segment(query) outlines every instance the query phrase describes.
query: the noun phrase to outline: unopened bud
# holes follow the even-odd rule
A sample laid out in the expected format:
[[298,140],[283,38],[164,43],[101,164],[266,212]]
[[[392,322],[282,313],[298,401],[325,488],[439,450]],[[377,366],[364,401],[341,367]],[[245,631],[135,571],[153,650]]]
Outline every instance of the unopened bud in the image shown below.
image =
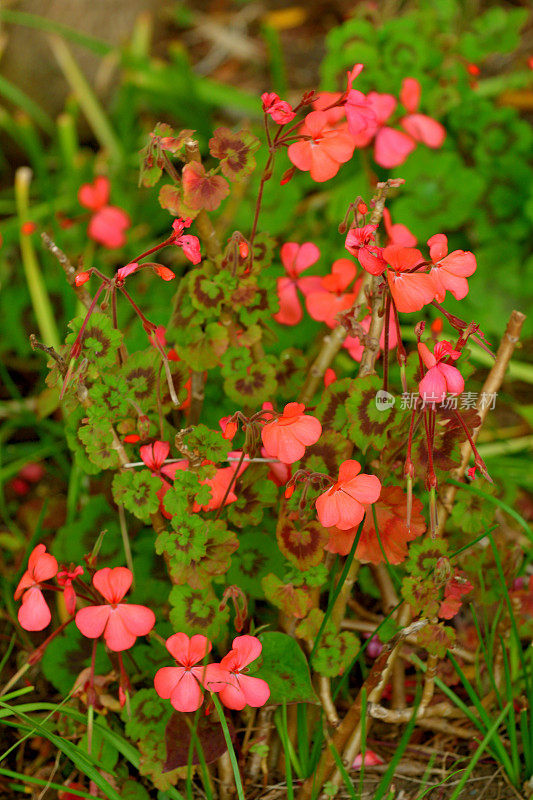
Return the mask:
[[91,271],[84,271],[75,275],[74,282],[77,288],[85,284],[89,279],[91,275]]

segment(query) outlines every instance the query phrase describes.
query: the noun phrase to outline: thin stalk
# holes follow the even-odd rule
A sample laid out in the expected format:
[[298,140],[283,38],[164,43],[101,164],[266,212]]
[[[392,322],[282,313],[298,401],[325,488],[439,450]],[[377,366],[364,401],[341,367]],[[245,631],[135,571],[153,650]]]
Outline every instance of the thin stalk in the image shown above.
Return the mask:
[[56,323],[55,316],[33,245],[30,235],[22,233],[22,226],[29,221],[29,191],[33,173],[29,167],[20,167],[15,173],[15,197],[20,229],[19,239],[24,272],[34,312],[42,339],[56,350],[61,348],[61,340]]

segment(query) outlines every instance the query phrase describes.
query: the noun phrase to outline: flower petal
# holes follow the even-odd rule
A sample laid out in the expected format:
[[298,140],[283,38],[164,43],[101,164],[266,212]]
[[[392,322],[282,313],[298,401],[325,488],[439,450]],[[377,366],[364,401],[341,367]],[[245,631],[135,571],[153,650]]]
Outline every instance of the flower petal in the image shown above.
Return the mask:
[[132,584],[133,576],[131,572],[128,568],[122,567],[110,568],[106,567],[97,571],[93,577],[93,586],[111,603],[119,603],[127,592]]
[[375,141],[374,148],[374,160],[381,166],[387,168],[392,168],[403,164],[407,157],[416,148],[416,143],[411,137],[406,134],[388,127],[385,127],[378,131]]
[[107,623],[112,608],[108,604],[104,605],[84,607],[77,612],[75,619],[75,623],[82,634],[88,638],[97,638],[102,635]]
[[174,688],[171,694],[170,699],[172,706],[177,710],[184,713],[188,713],[196,711],[202,705],[203,699],[203,691],[197,679],[191,671],[184,670],[180,679]]
[[292,326],[298,324],[301,320],[303,316],[303,312],[300,303],[295,282],[290,278],[278,278],[277,284],[280,309],[273,317],[278,323]]
[[262,650],[262,645],[259,639],[256,637],[248,635],[245,635],[234,638],[231,648],[237,652],[239,669],[250,664],[258,658]]
[[28,631],[40,631],[47,627],[51,620],[51,613],[39,586],[33,586],[25,592],[22,599],[22,603],[18,612],[18,620],[22,628]]
[[183,667],[164,667],[159,669],[154,677],[154,687],[158,695],[164,699],[169,699],[177,684],[185,671]]

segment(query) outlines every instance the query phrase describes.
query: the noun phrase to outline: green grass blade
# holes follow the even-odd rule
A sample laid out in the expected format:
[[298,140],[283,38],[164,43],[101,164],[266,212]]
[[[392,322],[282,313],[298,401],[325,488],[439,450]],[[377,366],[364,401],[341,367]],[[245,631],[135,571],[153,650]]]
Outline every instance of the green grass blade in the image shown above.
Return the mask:
[[[21,712],[18,707],[10,706],[0,700],[0,708],[8,710],[17,717],[23,720],[32,729],[23,738],[0,756],[1,761],[25,739],[36,732],[56,747],[82,772],[100,788],[108,800],[120,800],[120,796],[116,791],[100,773],[101,767],[96,760],[92,758],[69,741],[54,733],[43,725],[30,717],[25,713]],[[54,707],[55,712],[60,709],[61,703]],[[52,711],[44,721],[51,717]],[[67,698],[62,702],[66,702]]]
[[517,511],[500,499],[492,496],[485,492],[470,484],[457,481],[451,478],[447,478],[446,482],[459,488],[463,489],[481,497],[489,503],[500,508],[516,520],[520,524],[530,541],[533,543],[533,531],[526,521]]
[[27,113],[42,130],[51,135],[54,131],[54,124],[52,118],[41,108],[42,107],[16,86],[8,81],[4,76],[0,75],[0,95],[17,107]]
[[[65,792],[65,784],[58,784],[44,779],[36,778],[26,774],[18,773],[8,769],[0,768],[0,775],[16,779],[22,781],[25,785],[21,787],[21,791],[29,792],[27,784],[46,787],[52,789]],[[72,788],[69,788],[69,794],[94,800],[94,796],[85,791]]]
[[221,703],[215,692],[211,694],[222,728],[228,751],[233,772],[239,800],[245,800],[244,792],[241,778],[236,756],[228,726]]
[[6,23],[20,25],[26,27],[35,29],[47,33],[53,33],[59,35],[75,44],[80,45],[102,56],[106,55],[114,49],[108,42],[86,34],[61,23],[35,14],[8,9],[0,9],[0,21]]
[[491,740],[496,734],[499,727],[509,710],[509,706],[507,705],[488,730],[483,740],[478,747],[475,754],[471,759],[454,791],[448,800],[457,800],[461,793],[467,781],[484,751],[488,746]]
[[382,800],[394,777],[398,764],[402,757],[408,745],[416,723],[417,713],[422,694],[420,690],[414,704],[413,713],[403,733],[392,758],[376,790],[373,800]]
[[350,551],[345,561],[343,569],[334,590],[330,595],[327,608],[312,649],[309,659],[310,664],[318,647],[325,628],[330,618],[337,599],[351,567],[363,528],[365,518],[364,516],[358,528],[356,535]]
[[65,42],[58,35],[51,35],[49,39],[53,53],[67,81],[78,100],[83,111],[100,145],[109,152],[110,157],[120,162],[123,158],[123,153],[120,141],[112,128],[111,124],[93,90],[86,79]]
[[514,706],[514,697],[508,658],[503,637],[500,636],[500,644],[502,651],[505,681],[505,688],[507,699],[507,705],[509,709],[507,728],[511,752],[511,757],[518,782],[520,778],[520,757],[518,749],[517,726],[517,721]]
[[[56,323],[56,318],[37,258],[31,237],[21,232],[19,236],[20,248],[25,276],[40,334],[45,344],[59,350],[61,343]],[[15,196],[20,227],[29,220],[29,192],[32,175],[31,170],[27,167],[20,167],[15,173]]]
[[353,800],[359,800],[360,796],[354,790],[353,783],[338,751],[331,740],[327,743],[329,747],[342,778],[349,797]]

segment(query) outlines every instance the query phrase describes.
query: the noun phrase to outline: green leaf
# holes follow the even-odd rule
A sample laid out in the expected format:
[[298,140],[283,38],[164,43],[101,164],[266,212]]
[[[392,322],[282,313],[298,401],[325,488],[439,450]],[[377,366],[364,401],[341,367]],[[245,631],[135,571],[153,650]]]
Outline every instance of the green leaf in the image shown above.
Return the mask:
[[209,142],[210,154],[220,160],[221,168],[223,175],[232,181],[239,181],[251,174],[256,165],[253,153],[260,147],[260,141],[246,129],[236,133],[225,127],[215,129],[213,138]]
[[[81,356],[96,364],[100,367],[112,366],[116,363],[118,350],[122,342],[122,333],[113,327],[112,320],[102,312],[93,312],[88,322],[81,339]],[[72,347],[86,317],[77,317],[68,324],[72,331],[66,338],[66,343]]]
[[376,394],[382,387],[382,379],[376,375],[369,375],[352,383],[351,393],[346,402],[346,410],[350,425],[348,433],[350,438],[362,453],[366,453],[369,446],[378,451],[382,450],[386,445],[389,430],[393,427],[396,421],[397,412],[394,405],[382,410],[376,406]]
[[[81,671],[90,665],[91,655],[91,649],[86,638],[76,628],[75,623],[71,623],[65,630],[63,634],[52,640],[45,650],[41,663],[44,675],[50,682],[63,696],[67,696],[72,689],[77,678]],[[95,670],[97,674],[104,674],[110,670],[111,666],[104,647],[99,646],[96,653]],[[92,751],[97,755],[97,750]]]
[[317,699],[312,686],[308,665],[304,654],[294,638],[284,633],[276,632],[265,632],[259,636],[262,646],[262,663],[260,668],[254,672],[254,676],[261,678],[269,684],[271,693],[269,703],[295,702],[307,702],[316,703]]
[[146,468],[138,471],[129,470],[118,473],[114,476],[112,486],[113,496],[116,502],[123,505],[125,509],[144,522],[148,522],[150,518],[159,508],[159,500],[157,493],[161,488],[161,479],[153,475]]

